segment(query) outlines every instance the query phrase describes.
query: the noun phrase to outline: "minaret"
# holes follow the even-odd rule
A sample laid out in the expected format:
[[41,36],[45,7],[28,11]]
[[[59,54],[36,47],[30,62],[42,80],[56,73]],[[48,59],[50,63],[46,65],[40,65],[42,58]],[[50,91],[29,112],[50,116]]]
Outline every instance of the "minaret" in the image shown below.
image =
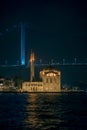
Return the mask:
[[34,52],[31,52],[30,57],[30,81],[32,82],[34,78],[34,63],[35,59]]

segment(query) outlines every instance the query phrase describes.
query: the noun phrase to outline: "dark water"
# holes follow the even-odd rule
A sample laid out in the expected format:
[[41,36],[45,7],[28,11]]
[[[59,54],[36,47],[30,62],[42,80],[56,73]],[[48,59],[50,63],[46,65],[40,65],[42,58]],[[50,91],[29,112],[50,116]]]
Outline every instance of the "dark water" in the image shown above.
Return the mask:
[[11,94],[1,93],[0,96],[0,130],[13,130],[17,129],[22,130],[80,130],[87,129],[87,93],[44,93],[40,94],[42,93],[31,94],[27,93],[21,94]]

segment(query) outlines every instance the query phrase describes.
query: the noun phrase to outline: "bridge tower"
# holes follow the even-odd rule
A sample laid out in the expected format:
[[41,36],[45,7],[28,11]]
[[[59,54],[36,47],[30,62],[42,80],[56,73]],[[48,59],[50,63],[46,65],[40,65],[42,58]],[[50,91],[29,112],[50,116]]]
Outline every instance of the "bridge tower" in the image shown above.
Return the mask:
[[21,23],[21,65],[25,65],[25,24],[23,23]]

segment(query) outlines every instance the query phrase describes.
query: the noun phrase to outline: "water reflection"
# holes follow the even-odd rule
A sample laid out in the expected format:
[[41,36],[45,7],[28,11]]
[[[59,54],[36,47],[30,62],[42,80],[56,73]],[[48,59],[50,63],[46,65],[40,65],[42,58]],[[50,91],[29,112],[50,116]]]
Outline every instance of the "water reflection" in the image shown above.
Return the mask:
[[39,121],[38,119],[38,115],[36,111],[37,111],[38,108],[36,107],[38,107],[36,103],[37,95],[35,94],[30,94],[29,96],[28,94],[27,101],[27,105],[26,109],[27,117],[25,120],[27,127],[31,128],[29,127],[33,128],[37,128],[36,127]]
[[83,128],[87,128],[87,93],[84,94],[80,93],[39,93],[33,94],[23,93],[21,94],[4,94],[0,95],[0,130],[2,127],[2,130],[13,130],[18,129],[27,130],[83,130]]
[[26,125],[28,128],[39,129],[44,129],[42,130],[49,129],[53,129],[59,127],[61,123],[64,123],[64,121],[61,117],[61,105],[62,105],[60,101],[61,99],[61,92],[58,96],[58,94],[51,94],[48,93],[44,94],[32,94],[28,95],[27,100],[27,106],[26,108],[27,116],[25,120]]

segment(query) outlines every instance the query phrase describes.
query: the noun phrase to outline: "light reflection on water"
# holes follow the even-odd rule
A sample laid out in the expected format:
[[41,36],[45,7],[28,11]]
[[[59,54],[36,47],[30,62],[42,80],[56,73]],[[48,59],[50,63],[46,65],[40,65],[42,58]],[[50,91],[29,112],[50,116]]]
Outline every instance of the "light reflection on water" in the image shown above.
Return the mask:
[[24,94],[4,94],[0,95],[0,127],[2,127],[2,130],[5,129],[13,130],[14,129],[20,129],[27,130],[25,129],[34,130],[82,130],[87,128],[87,94],[83,94],[79,93],[78,94],[74,93],[35,93],[37,94],[31,93],[31,94],[26,93]]
[[[26,109],[27,113],[27,118],[25,120],[26,126],[30,128],[37,129],[45,130],[54,129],[65,129],[63,130],[69,129],[73,129],[75,127],[79,128],[79,125],[76,123],[79,123],[79,121],[78,117],[74,117],[76,116],[71,113],[73,112],[72,107],[75,107],[70,105],[75,105],[77,104],[72,104],[76,101],[73,102],[71,99],[67,99],[71,97],[66,93],[66,94],[57,93],[59,94],[53,93],[55,94],[51,93],[47,93],[45,94],[32,94],[28,95],[27,100],[28,105],[27,105]],[[76,125],[78,126],[75,126]]]

